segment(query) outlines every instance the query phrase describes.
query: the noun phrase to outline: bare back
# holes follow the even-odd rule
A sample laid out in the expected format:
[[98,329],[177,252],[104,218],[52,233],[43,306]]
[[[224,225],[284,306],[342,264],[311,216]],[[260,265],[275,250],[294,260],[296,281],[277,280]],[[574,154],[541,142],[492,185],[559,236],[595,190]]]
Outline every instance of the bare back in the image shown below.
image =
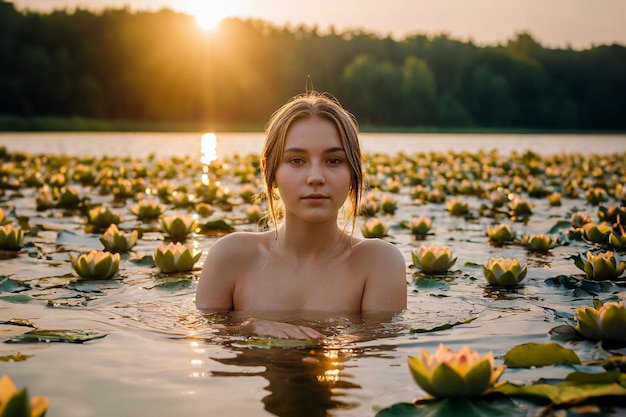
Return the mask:
[[200,309],[215,311],[243,310],[248,311],[312,311],[345,312],[380,311],[398,312],[406,307],[406,285],[404,260],[398,250],[388,242],[368,239],[364,240],[348,237],[329,243],[329,255],[323,259],[293,259],[281,246],[274,232],[252,233],[233,233],[219,240],[209,252],[202,273],[196,296],[196,304]]

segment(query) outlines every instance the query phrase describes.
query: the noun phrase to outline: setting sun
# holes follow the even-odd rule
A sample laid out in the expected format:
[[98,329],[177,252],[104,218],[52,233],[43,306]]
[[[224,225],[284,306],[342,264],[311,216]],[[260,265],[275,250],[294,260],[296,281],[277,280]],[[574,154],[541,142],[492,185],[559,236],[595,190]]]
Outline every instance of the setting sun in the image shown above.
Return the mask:
[[193,16],[198,26],[204,30],[210,31],[216,29],[219,24],[224,18],[236,15],[236,11],[233,3],[220,1],[186,0],[179,0],[177,3],[179,9]]

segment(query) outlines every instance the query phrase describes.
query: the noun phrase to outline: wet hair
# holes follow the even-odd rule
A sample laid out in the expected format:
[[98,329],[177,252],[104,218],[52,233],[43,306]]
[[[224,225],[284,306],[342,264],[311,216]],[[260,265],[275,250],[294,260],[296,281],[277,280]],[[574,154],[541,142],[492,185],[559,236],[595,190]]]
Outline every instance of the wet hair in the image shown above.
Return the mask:
[[360,203],[363,184],[363,169],[361,149],[358,134],[358,126],[354,116],[342,107],[338,100],[328,94],[310,91],[304,94],[293,97],[273,114],[266,126],[265,133],[265,141],[261,156],[264,163],[261,164],[264,186],[264,195],[268,203],[268,219],[277,227],[278,220],[282,215],[282,207],[280,199],[275,190],[276,178],[276,173],[285,148],[286,137],[292,125],[299,120],[316,117],[328,120],[334,124],[339,134],[342,146],[346,153],[346,158],[351,174],[350,188],[348,195],[349,206],[346,211],[346,220],[352,223],[353,230],[360,208]]

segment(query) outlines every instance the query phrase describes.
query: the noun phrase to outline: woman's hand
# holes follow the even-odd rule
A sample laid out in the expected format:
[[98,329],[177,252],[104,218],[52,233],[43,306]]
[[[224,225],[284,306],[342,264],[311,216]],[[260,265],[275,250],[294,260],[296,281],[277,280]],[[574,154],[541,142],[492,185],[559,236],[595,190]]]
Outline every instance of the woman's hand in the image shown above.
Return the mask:
[[281,338],[304,339],[322,339],[327,337],[327,336],[309,327],[303,326],[299,326],[287,323],[252,318],[245,321],[239,325],[230,327],[229,330],[242,334],[253,334],[259,336],[267,336]]

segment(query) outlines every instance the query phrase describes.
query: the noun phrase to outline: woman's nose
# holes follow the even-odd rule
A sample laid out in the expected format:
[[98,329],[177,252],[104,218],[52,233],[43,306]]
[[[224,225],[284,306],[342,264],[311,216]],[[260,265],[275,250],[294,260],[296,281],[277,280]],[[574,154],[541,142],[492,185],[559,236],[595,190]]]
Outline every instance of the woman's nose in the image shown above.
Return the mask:
[[312,163],[307,174],[307,183],[310,184],[322,184],[326,181],[325,180],[321,167],[316,163]]

